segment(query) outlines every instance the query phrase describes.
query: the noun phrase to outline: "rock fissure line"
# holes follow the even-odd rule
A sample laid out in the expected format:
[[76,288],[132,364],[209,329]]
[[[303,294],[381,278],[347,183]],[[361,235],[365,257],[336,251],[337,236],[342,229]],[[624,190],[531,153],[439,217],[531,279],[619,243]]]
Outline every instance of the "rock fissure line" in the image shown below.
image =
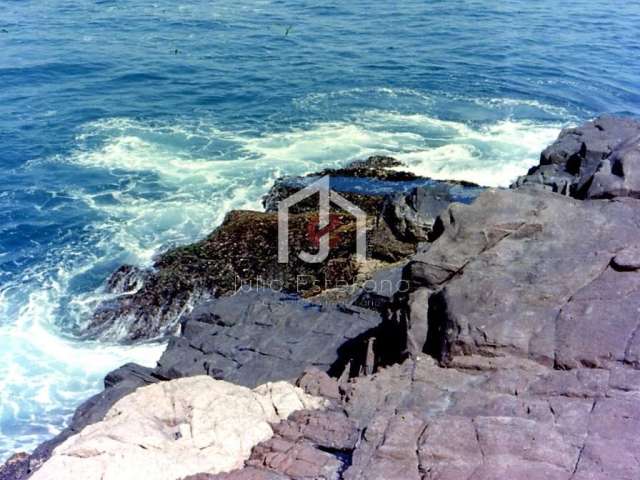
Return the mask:
[[571,479],[573,479],[577,473],[581,462],[586,445],[589,439],[590,433],[590,420],[597,403],[597,398],[593,402],[590,410],[588,416],[586,431],[584,440],[582,445],[579,450],[578,456],[573,469]]

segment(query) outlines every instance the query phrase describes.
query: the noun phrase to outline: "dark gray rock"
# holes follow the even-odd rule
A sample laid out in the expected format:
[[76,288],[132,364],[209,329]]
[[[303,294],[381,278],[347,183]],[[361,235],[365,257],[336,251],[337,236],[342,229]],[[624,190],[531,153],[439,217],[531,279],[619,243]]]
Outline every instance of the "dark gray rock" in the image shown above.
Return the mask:
[[527,175],[519,178],[511,188],[527,187],[538,189],[545,189],[579,198],[611,198],[615,196],[639,196],[638,147],[640,140],[640,122],[626,118],[603,116],[576,128],[571,128],[563,130],[556,141],[542,152],[540,165],[531,169]]
[[594,175],[584,186],[585,198],[610,198],[624,196],[640,198],[640,134],[628,140],[618,147],[605,159],[601,161]]
[[436,219],[447,206],[454,202],[471,203],[484,189],[475,185],[458,182],[433,181],[424,186],[415,188],[408,193],[399,193],[388,197],[383,208],[382,215],[398,237],[406,241],[419,242],[428,240]]
[[309,365],[340,375],[348,365],[353,376],[362,368],[367,346],[367,338],[374,335],[381,317],[373,311],[329,305],[317,305],[275,292],[265,291],[238,292],[235,296],[221,298],[201,305],[182,320],[182,336],[171,340],[154,373],[168,379],[204,374],[250,387],[269,381],[297,379]]
[[123,386],[126,384],[136,388],[143,385],[147,385],[158,381],[157,375],[156,377],[152,368],[145,367],[132,363],[128,363],[111,372],[105,377],[104,382],[105,389],[112,388],[116,386]]
[[409,293],[409,282],[403,279],[403,270],[405,263],[389,267],[383,268],[375,272],[370,279],[366,280],[353,297],[351,304],[355,306],[375,310],[380,312],[384,312],[394,300],[396,293]]
[[0,465],[0,480],[13,480],[25,478],[29,473],[29,464],[30,456],[25,453],[18,453],[9,458],[4,465]]

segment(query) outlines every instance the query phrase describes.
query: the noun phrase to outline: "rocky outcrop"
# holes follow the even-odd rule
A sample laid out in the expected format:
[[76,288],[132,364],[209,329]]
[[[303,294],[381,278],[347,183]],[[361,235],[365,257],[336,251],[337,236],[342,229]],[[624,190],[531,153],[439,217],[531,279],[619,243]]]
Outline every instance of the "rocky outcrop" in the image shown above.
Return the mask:
[[633,253],[640,234],[640,201],[627,198],[613,201],[583,202],[553,194],[495,191],[482,194],[471,206],[452,205],[441,217],[442,233],[426,252],[416,255],[408,266],[407,274],[417,289],[423,288],[436,292],[429,296],[428,310],[429,334],[425,351],[447,362],[466,361],[463,357],[476,355],[493,356],[516,355],[558,368],[605,367],[617,364],[637,364],[640,294],[640,273],[631,267],[622,270],[613,260],[620,255],[620,263],[634,265]]
[[205,376],[200,376],[160,383],[140,388],[115,404],[101,421],[87,427],[58,446],[51,456],[31,478],[35,480],[62,478],[69,480],[114,479],[120,480],[145,478],[151,480],[174,480],[193,473],[217,473],[237,469],[248,459],[253,446],[270,438],[274,434],[271,425],[285,419],[296,410],[322,408],[325,403],[322,399],[306,395],[303,391],[285,382],[264,384],[252,390]]
[[[473,191],[475,187],[462,185],[432,188],[416,185],[379,201],[377,221],[389,237],[418,249],[408,260],[377,270],[354,294],[327,290],[307,302],[271,290],[245,288],[235,295],[202,301],[179,322],[180,330],[154,370],[128,364],[106,377],[107,390],[79,410],[71,429],[100,421],[116,400],[139,386],[202,373],[252,387],[268,381],[299,378],[297,384],[309,394],[329,401],[325,410],[301,410],[270,427],[274,435],[259,442],[234,471],[189,470],[190,480],[408,479],[457,480],[529,479],[588,480],[635,480],[640,477],[638,430],[640,425],[640,199],[635,198],[637,122],[604,118],[563,132],[558,141],[543,153],[541,165],[508,190]],[[20,472],[43,462],[55,441],[28,459],[19,458],[5,468]],[[343,186],[375,181],[365,163],[344,176]],[[135,271],[125,269],[112,283],[120,288],[143,288]],[[380,167],[393,172],[394,166],[382,158]],[[282,192],[276,188],[269,200],[276,203]],[[341,297],[342,304],[330,303],[333,294]],[[303,204],[298,215],[308,215]]]
[[[338,211],[331,215],[331,249],[327,261],[319,263],[307,263],[293,253],[286,264],[278,262],[278,227],[277,206],[279,201],[316,181],[323,175],[331,175],[331,188],[368,213],[367,232],[368,258],[382,262],[397,262],[415,253],[417,242],[425,238],[432,225],[436,211],[454,201],[470,202],[482,189],[474,185],[457,182],[441,182],[419,177],[399,170],[400,162],[388,157],[372,157],[342,169],[328,170],[304,177],[285,177],[278,180],[265,200],[266,212],[231,211],[220,226],[206,238],[193,244],[173,249],[160,256],[149,271],[126,265],[121,267],[107,280],[106,289],[114,298],[99,306],[88,325],[84,326],[81,334],[88,337],[122,341],[133,341],[170,335],[176,332],[179,317],[198,304],[221,295],[228,295],[247,285],[295,293],[304,296],[316,295],[324,290],[357,283],[363,272],[363,266],[355,259],[356,219],[345,212]],[[319,234],[318,223],[318,196],[314,195],[294,206],[289,217],[289,246],[292,252],[317,251]]]
[[532,168],[526,176],[520,177],[512,187],[528,187],[545,189],[582,199],[589,198],[611,198],[619,196],[640,197],[640,181],[637,177],[640,158],[640,122],[633,119],[603,116],[576,128],[569,128],[562,131],[557,141],[542,152],[540,165]]
[[[233,293],[245,285],[304,293],[317,293],[321,286],[353,283],[358,271],[353,254],[355,250],[355,220],[345,215],[335,215],[336,228],[332,232],[332,248],[327,262],[313,264],[305,262],[291,254],[289,263],[278,263],[278,227],[277,214],[236,210],[228,215],[222,225],[207,238],[197,243],[172,250],[159,257],[151,271],[138,273],[143,279],[136,290],[120,292],[114,300],[100,306],[86,330],[86,335],[130,341],[146,338],[154,338],[175,332],[178,318],[199,302],[224,294]],[[292,251],[314,251],[313,238],[308,235],[310,226],[317,224],[317,215],[309,214],[291,215],[289,221],[290,234],[289,244]],[[109,284],[122,285],[112,277]],[[122,268],[113,275],[121,279]],[[131,267],[122,267],[128,272]]]
[[[573,480],[614,478],[628,480],[640,477],[639,446],[634,434],[640,427],[640,314],[640,247],[636,246],[640,227],[640,202],[626,193],[609,200],[581,200],[525,187],[512,191],[494,190],[482,193],[472,205],[452,204],[440,215],[422,248],[405,267],[402,276],[409,289],[381,299],[383,323],[372,342],[373,358],[380,349],[396,350],[404,360],[339,385],[340,406],[357,427],[359,439],[352,450],[346,449],[345,471],[318,478],[368,479],[423,479],[474,480],[534,478]],[[317,478],[318,472],[295,455],[295,466],[268,462],[266,453],[275,451],[268,443],[253,450],[263,461],[250,463],[244,471],[257,476],[267,472],[289,479]],[[362,292],[356,302],[376,304],[376,289]]]

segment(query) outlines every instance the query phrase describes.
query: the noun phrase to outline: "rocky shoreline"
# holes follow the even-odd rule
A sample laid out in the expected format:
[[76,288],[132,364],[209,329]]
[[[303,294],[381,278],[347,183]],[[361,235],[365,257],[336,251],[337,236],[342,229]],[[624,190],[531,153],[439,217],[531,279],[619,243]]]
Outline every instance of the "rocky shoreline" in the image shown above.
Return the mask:
[[[640,121],[604,116],[580,127],[563,130],[556,142],[543,151],[540,163],[507,189],[487,189],[472,184],[425,179],[406,173],[395,159],[376,156],[343,169],[279,180],[264,201],[265,212],[231,212],[221,226],[203,241],[164,253],[148,272],[124,265],[106,282],[115,299],[100,307],[83,335],[130,342],[170,335],[169,345],[154,369],[128,364],[106,376],[104,391],[80,406],[66,430],[28,455],[19,453],[0,468],[0,480],[63,478],[133,478],[143,472],[152,478],[173,480],[171,469],[155,468],[176,453],[193,467],[178,470],[189,479],[426,479],[453,480],[528,479],[579,480],[640,478],[640,178]],[[331,256],[323,264],[277,263],[277,203],[326,174],[332,176],[332,188],[367,213],[368,262],[361,264],[354,258],[355,221],[347,215],[332,217]],[[216,467],[196,453],[220,444],[221,422],[199,421],[182,411],[232,410],[236,398],[247,398],[249,389],[223,397],[215,405],[197,403],[212,389],[242,388],[273,391],[273,381],[297,385],[296,398],[317,399],[268,417],[269,433],[257,439],[246,422],[236,442],[244,445],[232,468]],[[107,422],[121,414],[133,419],[144,415],[129,406],[140,392],[152,392],[144,400],[151,408],[172,400],[174,409],[151,411],[145,433],[158,441],[143,445]],[[318,201],[313,198],[297,206],[290,219],[292,249],[313,250]],[[205,389],[184,387],[179,402],[174,391],[186,379],[204,379]],[[192,429],[208,429],[200,437]]]

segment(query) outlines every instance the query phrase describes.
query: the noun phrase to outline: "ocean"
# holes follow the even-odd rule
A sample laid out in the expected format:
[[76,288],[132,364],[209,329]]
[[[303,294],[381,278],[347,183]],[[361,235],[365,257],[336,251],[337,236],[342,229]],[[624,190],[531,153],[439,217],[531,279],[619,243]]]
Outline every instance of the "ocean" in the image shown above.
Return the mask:
[[557,1],[433,0],[366,1],[250,0],[187,1],[149,0],[0,0],[0,462],[15,451],[29,450],[61,429],[78,404],[101,389],[103,374],[129,360],[153,366],[164,346],[159,342],[130,346],[80,339],[78,333],[97,303],[106,296],[101,288],[109,273],[124,262],[148,266],[159,251],[200,238],[217,226],[229,209],[260,208],[260,199],[279,175],[311,172],[375,154],[390,154],[402,160],[416,173],[442,179],[463,179],[490,186],[505,186],[537,162],[541,150],[556,137],[560,129],[602,113],[640,114],[640,6],[637,2],[578,0],[560,5]]

